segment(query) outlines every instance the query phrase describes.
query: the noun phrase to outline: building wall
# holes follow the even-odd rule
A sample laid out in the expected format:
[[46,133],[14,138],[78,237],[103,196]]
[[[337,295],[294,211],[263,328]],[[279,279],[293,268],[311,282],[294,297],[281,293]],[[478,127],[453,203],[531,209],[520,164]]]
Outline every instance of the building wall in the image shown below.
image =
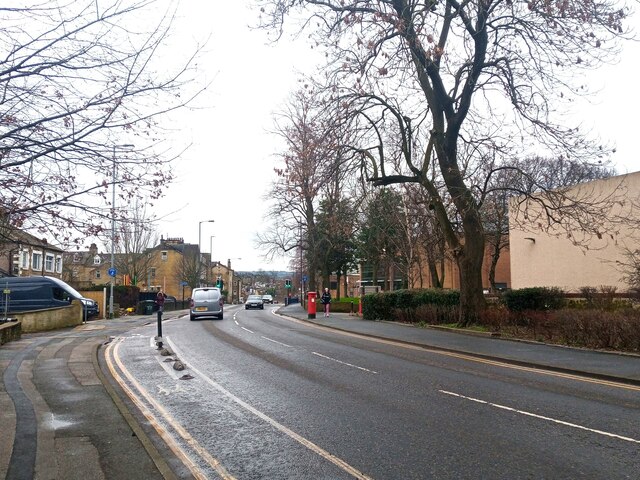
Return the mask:
[[[588,227],[582,227],[577,223],[585,219],[576,215],[569,225],[571,234],[564,229],[557,228],[545,231],[546,219],[539,206],[524,203],[520,204],[516,198],[510,204],[510,228],[511,272],[513,288],[521,288],[539,286],[561,288],[568,292],[577,292],[581,287],[616,286],[620,292],[626,291],[628,287],[623,280],[623,265],[627,260],[624,253],[626,249],[636,250],[640,243],[631,219],[640,218],[637,211],[640,194],[640,172],[585,183],[568,190],[571,197],[591,204],[607,222],[601,225],[590,223]],[[588,228],[597,227],[598,233],[589,235]]]
[[[65,253],[64,258],[64,269],[62,279],[77,289],[81,289],[88,288],[94,285],[107,285],[111,282],[108,273],[110,266],[110,254],[98,254],[97,249],[86,252],[81,252]],[[116,284],[120,283],[116,279]]]
[[[157,290],[161,287],[167,295],[173,296],[182,301],[183,287],[179,284],[183,280],[180,276],[180,265],[182,258],[182,253],[171,248],[165,248],[161,246],[149,252],[151,256],[149,263],[150,270],[147,274],[147,278],[142,279],[142,283],[141,288],[149,290]],[[184,290],[185,299],[191,297],[191,288],[185,285]]]
[[[44,246],[36,246],[13,243],[10,242],[3,245],[0,253],[0,264],[7,272],[17,276],[48,276],[58,278],[62,278],[63,260],[62,251],[58,249]],[[38,265],[35,264],[34,253],[39,257]]]
[[[501,252],[498,262],[496,266],[495,279],[496,284],[503,284],[507,289],[512,287],[511,272],[510,248],[506,247]],[[455,261],[451,258],[447,258],[444,263],[444,277],[443,288],[448,289],[460,289],[460,284],[459,270]],[[428,267],[425,262],[422,266],[421,271],[414,272],[412,276],[413,278],[412,288],[433,288]],[[485,249],[482,271],[482,281],[483,289],[490,289],[489,273],[491,261],[491,247],[487,245]]]

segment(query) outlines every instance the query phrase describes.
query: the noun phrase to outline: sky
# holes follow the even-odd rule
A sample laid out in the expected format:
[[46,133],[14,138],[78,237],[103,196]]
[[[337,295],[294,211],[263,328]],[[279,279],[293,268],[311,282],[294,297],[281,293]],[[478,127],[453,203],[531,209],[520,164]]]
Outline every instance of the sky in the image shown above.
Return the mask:
[[[314,71],[318,57],[305,40],[286,35],[275,45],[269,42],[264,32],[249,29],[249,25],[256,25],[257,12],[248,9],[249,0],[235,0],[231,2],[182,2],[177,40],[190,45],[211,35],[207,53],[197,62],[204,81],[211,81],[211,86],[198,101],[199,109],[181,113],[171,119],[172,135],[191,145],[175,165],[176,180],[167,187],[165,197],[155,204],[153,211],[160,219],[157,225],[158,234],[167,237],[181,237],[186,243],[200,244],[203,252],[212,252],[212,260],[226,263],[229,259],[234,270],[288,270],[289,259],[282,257],[267,261],[255,244],[256,234],[268,227],[266,194],[274,178],[280,142],[273,133],[273,115],[282,109],[291,92],[295,91],[301,73]],[[613,160],[620,174],[640,170],[640,159],[636,152],[637,138],[637,116],[640,112],[640,96],[637,85],[640,43],[626,43],[619,61],[595,73],[588,81],[599,93],[589,98],[579,113],[585,127],[593,129],[604,140],[616,144],[617,150]],[[640,15],[636,14],[633,21],[636,31],[640,32]],[[214,223],[199,223],[209,220]]]

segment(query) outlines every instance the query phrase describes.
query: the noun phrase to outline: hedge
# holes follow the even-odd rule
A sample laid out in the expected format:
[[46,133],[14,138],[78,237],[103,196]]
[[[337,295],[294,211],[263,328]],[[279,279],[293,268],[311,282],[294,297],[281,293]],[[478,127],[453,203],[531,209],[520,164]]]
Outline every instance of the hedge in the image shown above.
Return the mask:
[[397,320],[401,317],[406,318],[408,311],[412,312],[424,305],[429,305],[439,307],[458,308],[460,301],[460,296],[458,290],[421,289],[413,290],[404,289],[374,294],[369,294],[364,296],[362,310],[364,319],[371,320]]
[[534,287],[508,291],[503,294],[503,301],[509,310],[516,312],[531,310],[537,311],[554,310],[562,308],[565,304],[564,292],[560,288]]

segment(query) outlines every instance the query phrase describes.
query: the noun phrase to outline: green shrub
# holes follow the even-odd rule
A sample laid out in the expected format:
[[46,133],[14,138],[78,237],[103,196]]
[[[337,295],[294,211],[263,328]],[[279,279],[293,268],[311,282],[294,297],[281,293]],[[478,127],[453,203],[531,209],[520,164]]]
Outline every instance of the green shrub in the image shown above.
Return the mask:
[[564,293],[560,288],[534,287],[508,291],[503,294],[503,301],[509,310],[516,312],[529,311],[556,310],[563,307],[565,302],[564,297]]
[[[452,290],[424,289],[414,290],[404,289],[388,292],[365,295],[363,299],[363,318],[370,320],[390,320],[414,323],[426,321],[430,319],[438,318],[437,323],[447,323],[454,313],[457,319],[459,302],[459,292]],[[430,308],[422,308],[426,305]]]
[[137,304],[139,296],[139,287],[131,285],[118,285],[114,287],[114,302],[119,304],[121,308],[126,308],[135,307]]
[[[331,301],[330,311],[338,313],[357,313],[359,308],[359,299],[355,299],[355,301],[343,301],[342,299],[339,301]],[[320,310],[322,310],[322,304],[319,305]]]
[[[114,285],[114,304],[118,304],[122,308],[127,308],[134,307],[137,305],[140,289],[138,286],[130,285]],[[94,285],[85,289],[88,291],[102,291],[106,288],[108,297],[110,294],[110,284],[105,284],[103,285]]]

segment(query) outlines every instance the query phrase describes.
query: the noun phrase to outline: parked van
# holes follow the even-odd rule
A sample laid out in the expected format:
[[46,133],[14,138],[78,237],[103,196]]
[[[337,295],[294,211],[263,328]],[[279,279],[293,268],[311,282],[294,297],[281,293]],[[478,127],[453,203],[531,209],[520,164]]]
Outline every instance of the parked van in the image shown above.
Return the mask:
[[32,276],[28,277],[0,277],[0,315],[25,311],[38,310],[66,306],[70,305],[73,299],[82,301],[84,311],[83,318],[86,319],[100,314],[98,304],[94,300],[82,297],[74,288],[57,278],[44,276]]

